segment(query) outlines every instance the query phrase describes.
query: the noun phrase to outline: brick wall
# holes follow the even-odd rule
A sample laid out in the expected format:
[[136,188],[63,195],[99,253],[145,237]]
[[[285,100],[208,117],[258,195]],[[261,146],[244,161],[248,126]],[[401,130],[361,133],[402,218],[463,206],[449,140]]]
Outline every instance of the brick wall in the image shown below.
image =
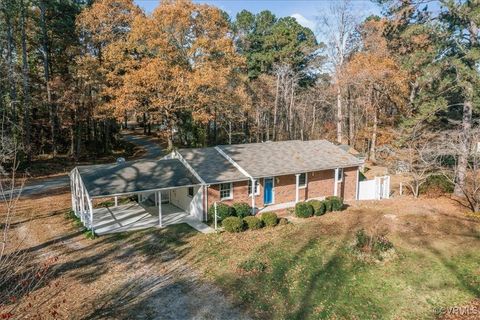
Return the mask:
[[339,188],[340,192],[340,196],[341,196],[346,200],[355,200],[357,191],[357,167],[353,167],[349,168],[345,168],[344,171],[344,180],[341,184],[341,187]]
[[[323,171],[309,172],[307,178],[307,187],[299,190],[299,200],[302,201],[307,199],[331,196],[334,194],[334,170],[325,170]],[[274,203],[276,204],[295,201],[295,189],[296,179],[295,175],[274,176]],[[341,196],[346,200],[350,200],[355,199],[356,195],[357,179],[357,167],[344,168],[344,180],[338,185],[339,196]],[[233,199],[221,201],[229,205],[238,202],[245,202],[251,205],[251,197],[248,196],[248,180],[233,183]],[[208,204],[209,208],[215,201],[220,201],[219,185],[211,185],[208,189]],[[260,179],[260,189],[259,195],[255,196],[255,203],[256,207],[263,207],[263,189],[264,179]]]

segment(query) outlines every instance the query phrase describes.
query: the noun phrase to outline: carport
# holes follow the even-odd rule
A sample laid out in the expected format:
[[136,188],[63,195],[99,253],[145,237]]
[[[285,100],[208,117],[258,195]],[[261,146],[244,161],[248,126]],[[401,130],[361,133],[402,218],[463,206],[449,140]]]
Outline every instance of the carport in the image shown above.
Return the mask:
[[[70,172],[70,176],[72,195],[72,207],[76,215],[87,228],[98,234],[140,229],[156,226],[162,227],[170,224],[182,222],[182,218],[188,217],[202,219],[203,205],[203,189],[199,181],[179,159],[165,159],[163,160],[146,160],[87,166],[78,166]],[[94,208],[94,201],[107,198],[113,199],[113,205]],[[137,201],[119,205],[119,198],[136,195]]]

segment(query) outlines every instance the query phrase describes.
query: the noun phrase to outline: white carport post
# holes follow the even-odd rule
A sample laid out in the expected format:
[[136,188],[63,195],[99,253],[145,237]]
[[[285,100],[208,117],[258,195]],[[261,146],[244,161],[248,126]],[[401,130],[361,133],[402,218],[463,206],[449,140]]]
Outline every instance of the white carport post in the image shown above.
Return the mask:
[[90,212],[90,228],[92,235],[93,237],[94,235],[94,228],[93,213],[93,209],[92,202],[87,192],[87,196],[88,208]]
[[162,206],[161,195],[161,191],[157,191],[158,206],[159,210],[159,227],[162,227]]
[[255,191],[256,184],[256,180],[252,178],[251,181],[252,188],[251,189],[251,198],[252,215],[255,215],[255,199],[256,189]]
[[295,174],[296,178],[296,187],[295,192],[296,190],[295,197],[295,203],[298,203],[299,201],[299,180],[300,174]]
[[114,206],[117,207],[118,205],[118,196],[115,196],[114,199]]

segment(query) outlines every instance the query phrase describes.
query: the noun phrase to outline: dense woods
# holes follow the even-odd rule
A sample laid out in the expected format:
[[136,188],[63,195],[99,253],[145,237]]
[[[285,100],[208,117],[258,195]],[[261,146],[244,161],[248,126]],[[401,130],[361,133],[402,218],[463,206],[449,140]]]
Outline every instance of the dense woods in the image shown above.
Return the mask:
[[[428,163],[428,172],[448,167],[456,185],[456,194],[463,194],[471,165],[471,154],[477,142],[473,137],[477,122],[480,47],[479,42],[480,8],[478,1],[444,0],[430,3],[412,0],[378,0],[383,9],[383,15],[358,19],[348,1],[334,2],[329,12],[318,13],[318,31],[301,26],[293,17],[277,17],[268,10],[255,14],[245,10],[232,17],[215,7],[186,1],[161,1],[152,13],[143,12],[132,0],[3,0],[0,9],[0,109],[2,113],[3,150],[8,147],[7,137],[20,143],[22,161],[29,161],[41,155],[68,155],[74,161],[91,153],[108,154],[117,141],[119,129],[137,121],[142,125],[146,134],[158,134],[169,146],[201,146],[274,140],[323,138],[352,146],[374,161],[386,161],[395,171],[399,166],[410,172]],[[456,152],[446,147],[447,137],[458,137]]]

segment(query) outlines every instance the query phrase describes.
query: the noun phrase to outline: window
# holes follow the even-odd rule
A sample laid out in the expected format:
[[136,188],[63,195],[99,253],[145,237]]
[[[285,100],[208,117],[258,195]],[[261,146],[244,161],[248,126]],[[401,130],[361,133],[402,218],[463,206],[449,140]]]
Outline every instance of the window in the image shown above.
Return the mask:
[[[251,196],[252,194],[252,180],[249,180],[248,183],[248,195]],[[259,195],[259,184],[258,180],[255,180],[255,195]]]
[[337,182],[341,182],[343,181],[343,177],[344,171],[343,173],[343,168],[338,168],[337,171]]
[[222,183],[224,184],[220,184],[220,196],[221,200],[224,200],[233,199],[233,195],[232,191],[233,187],[232,183]]
[[194,194],[194,189],[193,187],[189,187],[188,190],[188,196],[193,198]]
[[302,173],[300,174],[299,175],[299,188],[305,188],[307,185],[307,177],[306,173]]

